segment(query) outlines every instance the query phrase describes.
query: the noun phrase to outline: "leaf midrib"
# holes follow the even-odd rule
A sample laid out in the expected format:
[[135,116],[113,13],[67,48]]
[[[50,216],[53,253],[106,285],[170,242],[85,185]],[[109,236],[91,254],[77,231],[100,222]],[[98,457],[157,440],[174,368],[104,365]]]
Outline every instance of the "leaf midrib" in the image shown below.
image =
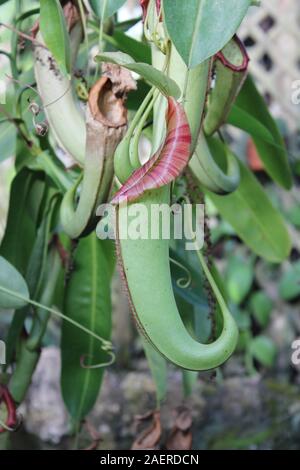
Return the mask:
[[189,55],[188,66],[189,70],[191,67],[191,61],[193,54],[194,49],[197,37],[197,33],[199,29],[199,25],[200,25],[203,8],[203,5],[204,1],[200,0],[200,2],[196,18],[196,21],[194,22],[194,26],[193,30],[191,46]]
[[[95,238],[91,236],[91,242],[90,246],[91,250],[91,257],[92,261],[91,266],[91,302],[90,328],[91,331],[94,331],[96,319],[97,303],[97,294],[96,296],[97,288],[97,276],[98,272],[97,267],[97,258]],[[79,406],[78,411],[78,417],[81,418],[83,406],[90,382],[92,369],[85,369],[86,374],[84,380],[82,395]],[[89,336],[89,341],[88,354],[89,358],[92,355],[94,343],[94,338]]]

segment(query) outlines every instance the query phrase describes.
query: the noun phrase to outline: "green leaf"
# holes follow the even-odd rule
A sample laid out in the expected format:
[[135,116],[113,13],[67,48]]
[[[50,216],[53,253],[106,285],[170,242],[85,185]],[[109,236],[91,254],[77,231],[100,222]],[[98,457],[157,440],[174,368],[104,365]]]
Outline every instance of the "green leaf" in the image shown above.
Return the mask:
[[15,155],[16,143],[16,130],[15,126],[11,122],[5,121],[1,121],[0,124],[0,162],[1,162],[10,157]]
[[4,258],[0,255],[0,308],[4,308],[13,309],[20,308],[24,307],[27,303],[27,301],[16,298],[10,294],[7,293],[3,290],[8,289],[25,298],[29,300],[29,293],[27,285],[24,279],[18,271]]
[[37,171],[44,171],[51,180],[58,190],[64,193],[71,187],[74,182],[72,178],[69,176],[64,167],[58,159],[53,157],[50,152],[46,150],[28,161],[27,166],[31,169]]
[[[109,340],[111,332],[111,314],[110,277],[112,270],[106,255],[106,251],[111,242],[107,240],[103,241],[97,239],[94,233],[88,237],[81,239],[75,253],[74,264],[74,270],[66,288],[64,313],[71,318],[103,338]],[[67,322],[63,322],[61,345],[62,362],[61,385],[63,397],[68,410],[74,421],[78,423],[91,409],[96,401],[105,368],[90,369],[81,367],[81,362],[84,358],[84,363],[90,365],[105,363],[111,359],[102,349],[98,341]]]
[[180,90],[177,84],[163,73],[150,65],[145,63],[135,62],[132,57],[127,54],[119,52],[108,52],[99,54],[95,58],[95,62],[107,62],[116,64],[124,67],[142,76],[146,80],[159,89],[164,95],[168,96],[172,96],[176,99],[180,97]]
[[273,137],[274,144],[270,143],[267,139],[263,139],[262,136],[257,135],[257,125],[254,133],[253,130],[253,121],[249,121],[248,125],[246,119],[240,120],[240,127],[242,127],[251,134],[256,147],[262,161],[267,172],[273,180],[286,189],[290,189],[292,184],[292,178],[284,142],[279,130],[266,105],[264,100],[256,88],[252,78],[248,76],[242,89],[236,101],[237,107],[249,114],[263,125]]
[[49,49],[56,61],[60,70],[64,73],[70,73],[71,66],[70,61],[70,43],[63,11],[61,6],[59,0],[40,0],[40,29],[46,45]]
[[47,253],[51,235],[51,225],[54,213],[58,200],[58,194],[53,188],[48,188],[47,201],[45,204],[45,209],[41,223],[37,231],[35,240],[29,261],[27,267],[26,278],[31,296],[32,300],[39,300],[37,296],[43,283],[46,269]]
[[150,87],[144,80],[138,80],[137,83],[137,90],[136,90],[129,92],[128,97],[126,101],[126,105],[129,110],[138,110],[138,109],[144,100],[151,88]]
[[158,406],[165,398],[167,393],[167,363],[164,357],[146,340],[142,334],[141,337],[143,346],[148,363],[156,388],[156,394]]
[[285,300],[292,300],[296,298],[300,295],[300,261],[295,262],[291,268],[284,274],[280,282],[279,287],[279,292],[281,297]]
[[151,65],[151,49],[148,44],[139,41],[127,35],[121,31],[114,31],[113,36],[104,35],[105,40],[115,47],[119,51],[129,54],[136,62],[143,62]]
[[[36,223],[39,227],[33,240],[33,244],[30,256],[27,262],[25,279],[27,283],[31,299],[36,300],[41,300],[45,304],[46,298],[41,299],[39,295],[43,284],[47,284],[46,290],[51,298],[51,287],[49,282],[53,273],[53,264],[51,264],[51,272],[47,271],[47,255],[49,243],[52,218],[54,214],[57,202],[57,194],[53,188],[47,188],[44,181],[40,180],[35,180],[31,188],[30,197],[26,205],[31,207],[31,214]],[[25,319],[30,313],[30,306],[20,309],[15,312],[6,337],[7,352],[6,359],[8,364],[13,361],[13,355],[18,344],[18,339],[21,333]],[[30,204],[30,199],[35,200],[36,204]],[[39,212],[41,212],[41,221],[39,225]],[[49,278],[45,280],[45,273],[49,274]],[[45,204],[40,204],[41,199],[45,200]],[[39,317],[43,317],[46,313],[42,312]],[[38,326],[41,327],[40,321]]]
[[248,313],[248,312],[245,311],[240,309],[239,307],[233,306],[232,311],[233,316],[237,324],[239,329],[241,332],[249,330],[251,327],[250,317]]
[[126,20],[120,22],[115,24],[115,30],[126,32],[127,31],[141,21],[141,16],[140,16]]
[[118,9],[122,7],[126,0],[89,0],[90,5],[94,13],[100,18],[106,19],[112,16]]
[[237,234],[253,251],[253,252],[271,262],[280,262],[287,258],[290,252],[291,247],[291,243],[287,229],[281,216],[278,211],[274,208],[259,182],[249,169],[241,162],[239,162],[241,178],[240,184],[237,190],[229,195],[221,196],[208,192],[207,193],[222,217],[231,224]]
[[289,222],[293,224],[296,228],[300,228],[300,208],[298,204],[297,204],[290,208],[286,214],[286,217]]
[[273,365],[276,358],[276,347],[273,341],[269,338],[265,336],[261,335],[256,337],[251,340],[250,345],[250,352],[254,358],[260,362],[263,366],[270,367]]
[[233,106],[227,120],[227,123],[233,126],[245,131],[253,137],[261,139],[271,144],[276,145],[272,134],[265,125],[251,114],[243,109],[236,105]]
[[232,38],[247,12],[248,8],[251,4],[251,0],[220,0],[216,1],[208,0],[189,0],[188,4],[181,0],[164,0],[163,4],[165,13],[164,17],[168,32],[171,39],[179,53],[188,67],[193,68],[216,53],[223,48],[228,41]]
[[253,293],[250,299],[250,307],[252,312],[255,319],[262,328],[264,328],[268,325],[272,311],[273,305],[272,301],[263,291],[260,291]]
[[229,260],[225,275],[226,281],[226,285],[228,294],[231,300],[238,305],[243,301],[248,294],[251,288],[253,283],[254,273],[254,269],[253,264],[250,260],[246,260],[240,256],[232,256]]
[[34,243],[36,232],[35,220],[34,218],[37,214],[40,203],[40,199],[35,192],[35,201],[31,200],[31,196],[36,186],[37,176],[25,169],[16,175],[12,183],[8,215],[5,233],[0,248],[0,254],[6,258],[23,275],[25,275],[28,261]]

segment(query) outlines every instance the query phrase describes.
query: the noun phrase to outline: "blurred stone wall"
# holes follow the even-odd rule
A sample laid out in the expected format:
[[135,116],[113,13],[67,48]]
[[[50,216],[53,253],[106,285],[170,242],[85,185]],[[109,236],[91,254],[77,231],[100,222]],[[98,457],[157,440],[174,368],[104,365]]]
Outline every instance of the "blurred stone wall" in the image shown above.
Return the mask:
[[[261,92],[265,95],[275,116],[284,119],[290,131],[300,130],[300,104],[293,103],[292,97],[294,92],[293,87],[297,86],[296,80],[300,80],[300,0],[262,0],[259,8],[251,7],[248,15],[241,27],[240,34],[246,45],[251,58],[250,69],[256,80]],[[300,89],[300,81],[297,88]]]

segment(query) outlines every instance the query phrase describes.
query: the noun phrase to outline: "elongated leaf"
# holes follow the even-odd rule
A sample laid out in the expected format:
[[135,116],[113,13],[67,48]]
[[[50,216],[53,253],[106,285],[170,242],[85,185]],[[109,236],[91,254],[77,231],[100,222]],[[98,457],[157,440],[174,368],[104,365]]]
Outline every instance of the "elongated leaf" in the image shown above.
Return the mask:
[[[45,274],[47,270],[47,254],[49,238],[50,225],[53,213],[55,208],[56,198],[54,190],[49,188],[48,200],[45,205],[45,211],[35,239],[32,251],[27,266],[25,279],[30,293],[31,299],[41,301],[45,304],[46,301],[50,302],[49,295],[52,302],[52,288],[49,284],[45,290],[49,299],[39,297],[40,289],[43,283],[48,283],[54,273],[48,271],[49,277],[45,282]],[[29,306],[15,312],[13,319],[10,325],[6,339],[7,350],[6,359],[8,365],[12,362],[14,352],[18,344],[18,338],[19,338],[26,318],[30,312]],[[52,272],[56,263],[52,263],[50,266]],[[34,191],[37,198],[39,196],[38,191]],[[47,315],[43,311],[39,317]],[[37,326],[42,327],[39,321]]]
[[106,19],[113,15],[126,1],[127,0],[89,0],[91,7],[96,15],[100,18]]
[[[37,178],[37,175],[27,171],[27,169],[23,169],[16,177],[12,185],[8,219],[5,235],[0,249],[0,253],[7,257],[17,269],[21,271],[24,276],[28,286],[31,295],[35,300],[34,290],[34,286],[42,277],[42,260],[38,252],[36,255],[35,272],[33,273],[33,266],[30,261],[34,256],[35,247],[40,243],[39,235],[37,235],[36,230],[40,222],[40,216],[42,212],[45,192],[45,183],[43,179]],[[6,337],[6,347],[7,345],[6,358],[7,364],[10,364],[13,360],[15,350],[18,343],[17,341],[20,336],[26,316],[31,312],[28,306],[15,312]]]
[[0,124],[0,162],[3,161],[8,158],[15,155],[16,139],[16,129],[14,125],[10,122],[5,122],[1,121]]
[[27,300],[22,300],[11,295],[6,293],[3,289],[8,289],[14,292],[19,295],[23,296],[25,299],[29,299],[29,293],[27,285],[24,279],[21,275],[7,260],[0,256],[0,308],[21,308],[27,304]]
[[151,49],[149,45],[139,41],[125,34],[124,32],[116,30],[112,36],[106,36],[106,38],[116,49],[120,51],[128,54],[137,62],[143,62],[151,65]]
[[40,0],[40,29],[46,45],[49,49],[56,61],[59,67],[63,73],[69,73],[71,68],[70,59],[70,43],[63,11],[61,6],[59,0]]
[[179,53],[188,67],[193,68],[222,49],[225,45],[232,37],[236,31],[247,12],[248,8],[251,4],[251,0],[220,0],[216,1],[208,0],[189,0],[188,3],[181,0],[164,0],[163,4],[164,8],[164,16],[168,32]]
[[[65,300],[65,314],[105,339],[109,340],[111,332],[111,310],[110,287],[110,275],[112,271],[105,253],[108,241],[99,241],[93,233],[90,236],[81,240],[75,254],[73,274],[67,286]],[[93,369],[89,368],[83,368],[80,362],[84,360],[85,364],[93,365],[107,362],[111,358],[101,348],[98,341],[87,334],[80,331],[65,321],[62,328],[61,352],[62,356],[61,387],[64,400],[68,410],[74,421],[78,422],[88,413],[95,403],[103,377],[104,368]]]
[[[30,200],[30,194],[33,190],[37,177],[33,174],[25,169],[16,175],[12,183],[10,200],[8,216],[5,233],[0,248],[0,254],[8,260],[23,275],[25,275],[27,263],[33,246],[36,232],[35,221],[32,216]],[[33,204],[39,206],[40,201],[37,197]]]
[[161,92],[167,96],[172,96],[175,98],[179,98],[180,94],[180,90],[177,84],[163,73],[150,65],[145,63],[135,62],[132,57],[127,54],[119,52],[110,52],[106,53],[102,53],[97,55],[94,60],[97,62],[107,62],[117,64],[126,68],[142,76],[145,80],[149,81],[152,85],[156,86]]
[[236,105],[233,106],[227,120],[227,123],[245,131],[253,137],[261,139],[271,144],[275,144],[274,139],[271,132],[259,120],[252,115],[247,112]]
[[144,100],[146,96],[150,90],[150,86],[143,80],[138,80],[138,85],[137,90],[133,91],[128,94],[128,97],[126,103],[127,108],[131,110],[138,110],[138,109]]
[[37,299],[38,301],[37,295],[43,282],[44,274],[45,275],[48,246],[50,239],[50,232],[53,215],[57,202],[58,195],[55,190],[50,188],[48,192],[44,216],[38,229],[37,232],[34,245],[31,254],[27,267],[26,278],[32,299]]
[[53,157],[47,149],[46,151],[41,153],[28,161],[27,167],[31,169],[37,171],[44,171],[49,177],[52,181],[56,188],[62,192],[66,192],[72,186],[73,182],[72,178],[66,173],[65,169],[59,160]]
[[241,175],[241,179],[239,187],[234,193],[225,196],[221,196],[208,192],[209,197],[213,202],[222,217],[230,223],[239,237],[258,255],[272,262],[280,262],[288,256],[291,248],[291,244],[289,236],[283,220],[281,216],[273,206],[257,179],[245,165],[239,162]]
[[282,137],[275,122],[270,114],[265,102],[257,90],[251,76],[248,76],[236,102],[237,106],[259,121],[269,132],[272,136],[274,141],[274,145],[258,136],[257,132],[253,133],[253,128],[248,128],[244,118],[239,124],[248,132],[252,135],[255,145],[266,170],[273,180],[286,189],[290,189],[292,182],[291,171],[289,165],[284,142]]
[[147,162],[133,173],[113,198],[112,203],[116,204],[125,201],[131,201],[137,198],[147,190],[158,188],[171,182],[181,173],[187,164],[190,154],[191,135],[188,122],[183,107],[172,98],[168,98],[167,125],[167,136],[163,147]]
[[121,31],[124,32],[128,31],[129,29],[133,27],[138,23],[140,22],[141,18],[142,17],[138,16],[137,17],[122,21],[115,24],[115,30]]

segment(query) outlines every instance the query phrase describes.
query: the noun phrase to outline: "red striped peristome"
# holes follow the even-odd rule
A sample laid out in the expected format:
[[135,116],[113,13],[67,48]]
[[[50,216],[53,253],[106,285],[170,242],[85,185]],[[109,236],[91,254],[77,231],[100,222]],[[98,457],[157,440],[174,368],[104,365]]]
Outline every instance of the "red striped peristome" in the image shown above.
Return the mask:
[[141,167],[133,172],[129,178],[114,196],[111,202],[113,204],[119,204],[126,201],[130,202],[142,195],[145,191],[161,187],[168,184],[177,178],[184,169],[188,163],[190,155],[191,136],[190,129],[186,115],[182,105],[173,98],[169,97],[166,115],[167,127],[166,139],[162,147]]
[[[148,6],[150,0],[140,0],[140,4],[143,10],[143,22],[145,19],[147,14],[147,10]],[[156,4],[157,14],[159,13],[161,6],[161,0],[156,0]]]

